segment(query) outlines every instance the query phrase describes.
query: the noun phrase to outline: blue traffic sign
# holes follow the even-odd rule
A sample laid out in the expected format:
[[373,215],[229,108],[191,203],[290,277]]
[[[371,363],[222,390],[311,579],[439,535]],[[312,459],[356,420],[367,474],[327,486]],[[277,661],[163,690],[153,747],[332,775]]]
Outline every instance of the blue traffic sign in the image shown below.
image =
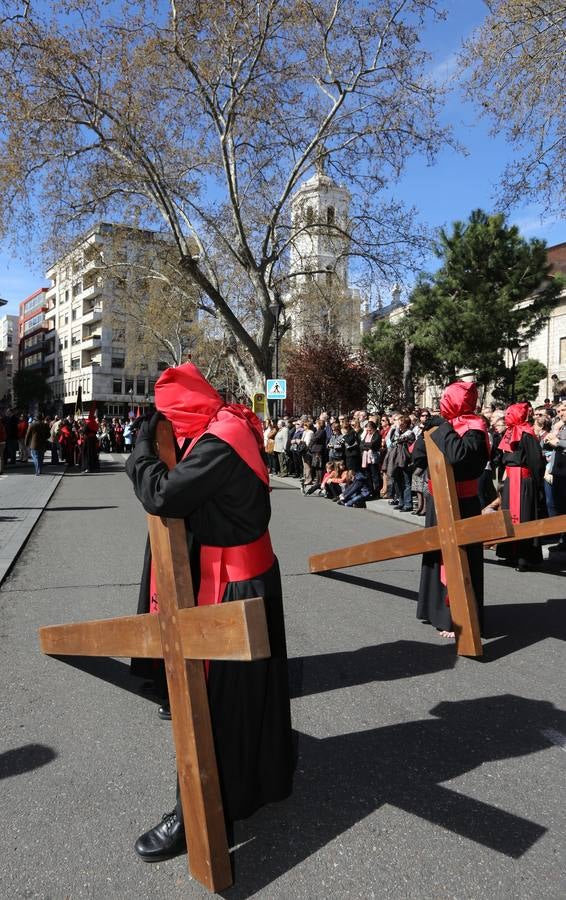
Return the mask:
[[275,379],[267,379],[266,390],[267,399],[271,400],[284,399],[286,398],[286,379],[279,378]]

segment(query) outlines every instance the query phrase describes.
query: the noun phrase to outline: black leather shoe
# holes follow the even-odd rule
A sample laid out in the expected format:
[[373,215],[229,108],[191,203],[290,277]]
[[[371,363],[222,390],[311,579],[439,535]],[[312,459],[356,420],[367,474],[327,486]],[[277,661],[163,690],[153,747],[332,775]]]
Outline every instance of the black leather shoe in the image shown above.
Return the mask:
[[171,714],[170,707],[168,703],[164,703],[164,704],[158,707],[158,717],[163,720],[167,720],[167,721],[171,720]]
[[135,844],[135,851],[145,862],[159,862],[176,856],[186,851],[186,842],[183,824],[179,822],[176,811],[164,815],[160,823],[139,837]]

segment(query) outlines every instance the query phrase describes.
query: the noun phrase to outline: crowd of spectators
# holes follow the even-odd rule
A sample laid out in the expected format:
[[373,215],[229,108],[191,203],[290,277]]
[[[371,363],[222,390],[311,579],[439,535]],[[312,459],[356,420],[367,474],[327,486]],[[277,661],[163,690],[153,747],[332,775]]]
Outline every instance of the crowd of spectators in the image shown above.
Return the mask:
[[41,475],[45,462],[53,464],[63,463],[82,472],[96,471],[99,467],[99,453],[129,453],[135,441],[136,428],[132,420],[115,417],[104,417],[100,419],[91,414],[87,417],[69,415],[65,417],[57,416],[45,416],[39,412],[31,415],[12,409],[0,414],[0,474],[8,473],[12,467],[33,464],[36,475]]
[[[412,451],[417,439],[438,411],[426,409],[411,409],[369,414],[366,409],[336,416],[323,411],[316,419],[308,415],[265,421],[264,440],[270,473],[299,479],[300,489],[305,496],[321,496],[340,505],[363,508],[369,499],[378,499],[406,514],[424,517],[429,493],[428,472],[414,465]],[[555,404],[548,399],[536,408],[529,406],[528,419],[536,436],[544,471],[543,499],[549,516],[566,513],[566,401]],[[506,408],[494,405],[479,410],[489,430],[490,458],[486,469],[479,481],[478,491],[482,508],[493,508],[497,506],[505,476],[505,467],[499,445],[509,426],[506,422]],[[559,549],[566,549],[566,539],[560,538]]]

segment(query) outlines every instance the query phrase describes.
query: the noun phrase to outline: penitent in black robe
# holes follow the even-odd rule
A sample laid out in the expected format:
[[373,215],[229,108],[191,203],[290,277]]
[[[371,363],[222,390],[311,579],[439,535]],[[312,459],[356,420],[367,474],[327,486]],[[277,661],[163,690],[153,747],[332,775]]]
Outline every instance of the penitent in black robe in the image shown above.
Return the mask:
[[[486,437],[482,430],[469,430],[460,437],[446,421],[433,432],[432,439],[445,456],[447,462],[453,466],[456,482],[479,478],[485,468],[488,457]],[[416,618],[427,621],[440,630],[453,631],[450,609],[446,604],[447,591],[440,578],[441,555],[439,550],[423,554]],[[481,628],[483,616],[483,544],[475,544],[467,547],[471,579],[478,606],[478,615]],[[462,519],[481,514],[479,496],[459,498],[459,506]],[[422,435],[417,441],[413,450],[415,467],[424,468],[428,466],[424,440]],[[425,526],[429,527],[438,524],[433,496],[427,499]]]
[[[520,488],[520,523],[546,517],[547,513],[544,495],[544,475],[546,463],[537,439],[528,433],[523,433],[515,451],[503,453],[502,460],[505,467],[520,467],[530,470],[530,477],[522,477]],[[497,556],[514,562],[535,565],[541,563],[543,558],[540,538],[499,544],[495,547]],[[502,509],[510,509],[510,490],[509,479],[504,478],[502,488]]]
[[[208,676],[208,691],[217,760],[226,815],[233,820],[245,818],[266,803],[281,800],[291,793],[294,762],[292,746],[286,644],[279,565],[276,560],[270,569],[255,579],[228,583],[222,602],[264,596],[272,656],[268,659],[249,662],[211,661]],[[160,516],[185,518],[195,596],[199,588],[199,545],[236,546],[253,542],[265,533],[270,519],[269,489],[227,443],[212,435],[204,435],[193,448],[189,456],[170,471],[155,455],[151,442],[147,437],[140,437],[126,467],[137,497],[147,512]],[[146,552],[140,595],[140,613],[149,610],[149,572],[150,554]]]

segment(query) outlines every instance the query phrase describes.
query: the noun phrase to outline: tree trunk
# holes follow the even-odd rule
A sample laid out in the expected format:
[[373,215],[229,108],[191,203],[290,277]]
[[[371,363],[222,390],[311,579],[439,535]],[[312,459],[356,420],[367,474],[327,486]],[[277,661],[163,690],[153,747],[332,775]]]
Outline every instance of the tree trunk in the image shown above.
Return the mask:
[[412,354],[415,346],[407,338],[404,343],[403,379],[403,387],[405,402],[408,407],[414,406],[414,388],[412,376]]

